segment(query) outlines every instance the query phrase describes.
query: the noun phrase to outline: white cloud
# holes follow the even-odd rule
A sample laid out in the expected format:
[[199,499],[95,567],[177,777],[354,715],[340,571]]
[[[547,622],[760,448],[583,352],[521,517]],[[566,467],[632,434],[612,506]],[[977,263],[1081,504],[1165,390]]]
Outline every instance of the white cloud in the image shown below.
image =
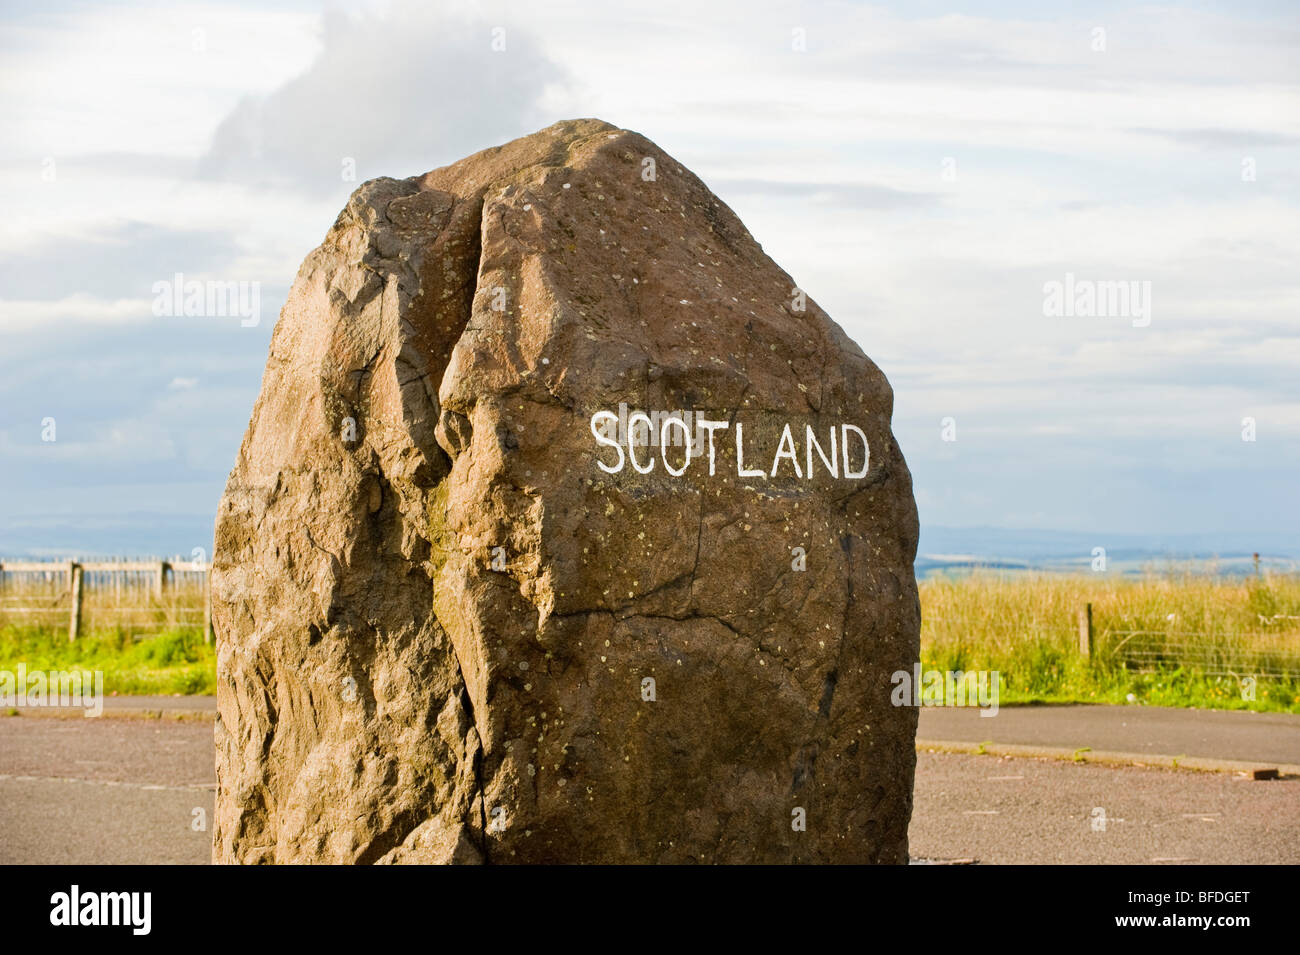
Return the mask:
[[199,168],[205,176],[318,192],[334,190],[347,174],[353,182],[381,175],[414,175],[550,123],[539,104],[543,93],[563,80],[563,69],[543,52],[529,30],[488,20],[468,9],[399,2],[380,15],[325,14],[322,52],[306,71],[265,96],[246,98],[220,122]]
[[[917,16],[880,6],[774,2],[450,3],[433,13],[404,0],[350,5],[338,16],[185,3],[13,18],[4,28],[3,102],[0,106],[0,250],[11,264],[0,271],[0,328],[12,333],[10,378],[51,396],[93,365],[151,375],[100,428],[68,454],[90,466],[98,453],[124,468],[132,449],[177,466],[175,486],[194,497],[193,465],[218,473],[232,457],[265,363],[265,333],[213,338],[213,327],[153,320],[146,284],[173,273],[286,285],[356,184],[340,176],[343,157],[355,158],[358,177],[415,174],[563,118],[594,115],[647,134],[717,190],[769,252],[884,368],[896,387],[896,427],[913,468],[924,522],[1028,521],[1066,527],[1148,521],[1153,527],[1219,507],[1215,483],[1250,461],[1236,519],[1272,529],[1292,501],[1276,491],[1300,454],[1300,277],[1300,172],[1300,95],[1294,14],[1255,19],[1173,6],[1105,11],[1106,52],[1091,50],[1092,21],[1070,16]],[[1152,281],[1152,326],[1044,317],[1042,284],[1070,272],[1085,278]],[[57,346],[38,375],[24,343],[47,332]],[[1260,442],[1243,448],[1240,417],[1257,416]],[[959,443],[938,441],[938,419],[958,418]],[[806,29],[807,53],[791,50],[793,28]],[[504,27],[506,51],[493,53],[491,28]],[[219,432],[228,448],[191,438]],[[956,179],[944,179],[943,159],[955,159]],[[1242,180],[1245,157],[1258,176]]]
[[[120,299],[108,301],[84,294],[76,294],[55,300],[0,301],[0,329],[11,331],[37,328],[47,330],[55,337],[65,334],[68,327],[83,323],[116,325],[137,322],[151,317],[150,301],[146,299]],[[60,344],[67,344],[66,339],[59,338]]]
[[0,31],[6,54],[0,60],[0,87],[7,91],[0,114],[5,131],[4,157],[60,157],[111,151],[197,156],[207,144],[214,126],[243,96],[274,89],[305,68],[319,49],[319,17],[314,11],[280,12],[249,6],[148,0],[127,5],[78,5],[62,12],[33,10],[26,17],[7,19]]

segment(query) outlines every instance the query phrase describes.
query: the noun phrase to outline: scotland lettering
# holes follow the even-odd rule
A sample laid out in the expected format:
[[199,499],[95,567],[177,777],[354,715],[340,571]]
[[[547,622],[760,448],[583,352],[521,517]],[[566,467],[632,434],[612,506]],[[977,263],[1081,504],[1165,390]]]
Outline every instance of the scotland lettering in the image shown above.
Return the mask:
[[864,431],[852,423],[824,426],[783,424],[777,438],[775,429],[767,429],[766,440],[753,432],[747,438],[743,421],[711,420],[696,413],[692,424],[680,413],[653,416],[639,410],[625,416],[625,426],[613,411],[600,410],[591,415],[590,430],[598,446],[608,449],[595,463],[607,474],[618,474],[626,468],[645,476],[659,469],[676,478],[693,470],[717,476],[720,460],[734,460],[737,478],[792,478],[810,480],[819,474],[843,480],[859,480],[867,475],[870,462],[869,442]]

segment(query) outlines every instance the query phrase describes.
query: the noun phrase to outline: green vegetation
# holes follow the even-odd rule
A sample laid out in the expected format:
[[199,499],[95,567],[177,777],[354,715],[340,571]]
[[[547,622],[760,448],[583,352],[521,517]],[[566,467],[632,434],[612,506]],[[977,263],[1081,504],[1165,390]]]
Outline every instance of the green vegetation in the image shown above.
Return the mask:
[[84,585],[80,632],[75,642],[69,641],[71,599],[66,574],[7,574],[0,591],[0,670],[15,672],[20,663],[30,672],[80,669],[103,671],[105,694],[131,695],[212,694],[215,689],[215,650],[203,641],[205,581],[201,574],[174,574],[161,594],[150,574],[123,573],[116,580],[87,576]]
[[73,669],[100,670],[104,672],[104,693],[130,695],[211,694],[215,689],[215,655],[212,645],[202,643],[202,627],[177,626],[138,641],[126,630],[119,627],[100,629],[82,635],[75,644],[69,643],[66,629],[8,625],[0,627],[0,669],[15,671],[19,663],[24,664],[28,672]]
[[[997,670],[1000,675],[999,703],[1083,702],[1300,712],[1300,575],[1265,575],[1243,578],[1170,573],[1133,578],[1039,574],[987,573],[922,580],[922,670]],[[22,662],[30,670],[99,669],[105,673],[105,692],[121,694],[210,694],[215,688],[215,651],[202,641],[202,627],[182,622],[202,618],[201,589],[131,616],[130,608],[140,597],[101,602],[74,645],[57,612],[43,625],[21,622],[17,615],[0,614],[0,669],[13,670]],[[1093,638],[1090,657],[1079,653],[1078,613],[1086,604],[1092,604]],[[1255,677],[1254,701],[1244,697],[1241,679]]]
[[[1300,712],[1300,576],[1266,575],[1242,579],[1190,574],[1154,574],[1139,578],[979,573],[963,577],[936,577],[921,582],[923,670],[997,670],[1000,675],[1000,703],[1033,702],[1136,703],[1165,706]],[[1085,657],[1079,651],[1078,612],[1091,602],[1093,618],[1092,655]],[[1254,700],[1244,698],[1241,679],[1255,677]]]

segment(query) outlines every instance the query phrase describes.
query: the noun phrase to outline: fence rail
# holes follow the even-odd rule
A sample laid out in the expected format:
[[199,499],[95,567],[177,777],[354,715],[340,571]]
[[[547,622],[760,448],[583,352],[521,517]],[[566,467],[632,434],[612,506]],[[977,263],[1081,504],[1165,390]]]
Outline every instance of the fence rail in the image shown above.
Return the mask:
[[0,573],[67,573],[69,563],[79,567],[84,571],[97,572],[152,572],[207,573],[207,565],[201,562],[160,560],[154,561],[113,561],[109,560],[93,561],[68,561],[64,562],[42,561],[6,561],[0,561]]
[[[112,613],[161,615],[170,622],[202,617],[204,643],[212,640],[211,602],[209,565],[198,560],[152,559],[39,561],[23,560],[0,560],[0,615],[18,614],[46,618],[56,615],[67,615],[69,641],[79,639],[88,610],[95,612],[94,600],[87,602],[87,594],[113,595]],[[202,599],[202,607],[183,605],[183,598]],[[123,598],[135,603],[122,605]]]

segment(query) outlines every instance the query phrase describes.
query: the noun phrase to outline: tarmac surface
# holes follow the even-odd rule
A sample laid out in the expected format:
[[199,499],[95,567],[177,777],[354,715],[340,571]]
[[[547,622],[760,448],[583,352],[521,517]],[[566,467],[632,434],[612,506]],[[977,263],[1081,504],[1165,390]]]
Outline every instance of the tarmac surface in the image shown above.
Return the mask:
[[[913,858],[924,861],[997,863],[1300,863],[1300,775],[1261,781],[1232,771],[1206,772],[1089,764],[1057,759],[929,752],[920,742],[910,839]],[[68,718],[0,717],[0,863],[205,863],[209,860],[215,780],[211,698],[119,698],[106,699],[105,715],[136,718]],[[1272,766],[1300,763],[1300,717],[1284,714],[1167,710],[1145,707],[1015,707],[983,719],[975,709],[923,709],[919,737],[1021,745],[1246,760]]]
[[215,786],[215,755],[212,723],[129,719],[46,719],[0,716],[0,864],[103,864],[208,863],[211,851],[211,824]]
[[913,859],[970,860],[985,864],[1209,864],[1300,863],[1300,777],[1258,781],[1236,774],[1077,764],[1069,761],[919,752],[913,814],[908,836]]
[[1216,711],[1137,706],[1002,706],[993,717],[982,717],[979,709],[966,707],[922,707],[917,739],[1002,743],[1156,755],[1197,757],[1258,763],[1262,766],[1300,765],[1300,714]]

